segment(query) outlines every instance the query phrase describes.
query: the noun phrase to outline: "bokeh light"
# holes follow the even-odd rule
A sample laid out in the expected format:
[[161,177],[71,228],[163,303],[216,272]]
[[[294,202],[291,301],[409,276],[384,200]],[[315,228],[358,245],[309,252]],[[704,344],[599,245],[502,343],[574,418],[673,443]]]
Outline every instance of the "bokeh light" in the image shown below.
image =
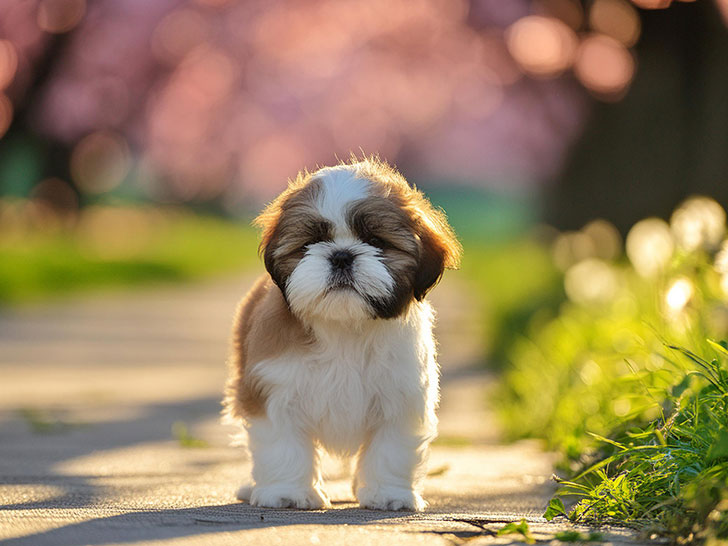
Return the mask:
[[621,237],[616,227],[611,223],[602,219],[597,219],[588,223],[582,228],[582,232],[592,240],[594,251],[594,256],[606,260],[614,260],[621,254],[622,246]]
[[722,274],[720,278],[720,285],[724,296],[728,297],[728,274]]
[[577,45],[577,39],[573,30],[557,18],[532,15],[520,19],[509,28],[507,34],[507,43],[509,51],[518,64],[528,73],[539,76],[552,76],[560,73],[569,68],[573,61]]
[[597,254],[594,240],[587,234],[580,232],[567,232],[559,233],[553,244],[552,249],[553,259],[558,268],[565,272],[571,266],[587,258],[593,257]]
[[688,199],[681,204],[671,216],[670,224],[676,240],[681,247],[688,251],[693,251],[699,248],[704,248],[708,250],[713,250],[717,249],[722,240],[725,233],[726,215],[725,210],[712,198],[697,196]]
[[715,270],[722,274],[728,274],[728,240],[722,242],[720,250],[716,254],[714,261],[714,266]]
[[18,58],[16,49],[12,42],[0,39],[0,90],[4,89],[14,80],[18,66]]
[[570,300],[582,304],[605,303],[614,297],[619,287],[619,281],[613,267],[605,261],[593,258],[589,258],[578,263],[567,270],[564,280],[565,291]]
[[726,25],[728,25],[728,0],[715,0],[723,20]]
[[628,47],[633,46],[638,40],[641,29],[641,22],[635,8],[625,0],[596,0],[589,9],[589,21],[591,28],[600,33],[612,37]]
[[71,158],[71,172],[74,180],[82,191],[93,194],[108,192],[120,184],[128,173],[131,166],[131,159],[129,150],[125,140],[121,135],[108,131],[99,131],[87,136],[78,143],[74,149]]
[[686,277],[679,277],[672,282],[665,295],[665,302],[670,313],[679,313],[684,309],[693,297],[695,290],[692,281]]
[[83,18],[86,10],[86,0],[40,0],[37,13],[37,24],[43,30],[50,33],[64,33],[69,31],[75,27]]
[[674,241],[670,227],[665,221],[658,218],[648,218],[635,224],[629,232],[626,239],[626,253],[638,274],[644,277],[652,277],[663,271],[671,259],[674,251]]
[[78,207],[79,202],[77,195],[68,183],[58,178],[48,178],[39,182],[33,189],[31,193],[31,201],[38,203],[43,203],[58,210],[75,211]]
[[615,415],[619,417],[623,417],[627,415],[630,411],[632,406],[631,402],[628,398],[622,397],[614,400],[612,404],[613,410]]
[[602,368],[598,363],[591,359],[584,361],[584,363],[579,371],[579,375],[582,381],[586,385],[592,385],[599,381],[603,374]]
[[581,42],[575,63],[574,70],[575,74],[581,83],[591,91],[605,98],[611,97],[616,98],[626,89],[633,77],[635,69],[634,58],[623,44],[611,37],[601,34],[594,34],[587,37]]
[[66,229],[73,225],[77,217],[79,204],[78,196],[71,186],[63,180],[52,177],[40,181],[33,189],[30,195],[30,199],[25,205],[24,215],[35,230],[41,230],[46,232]]

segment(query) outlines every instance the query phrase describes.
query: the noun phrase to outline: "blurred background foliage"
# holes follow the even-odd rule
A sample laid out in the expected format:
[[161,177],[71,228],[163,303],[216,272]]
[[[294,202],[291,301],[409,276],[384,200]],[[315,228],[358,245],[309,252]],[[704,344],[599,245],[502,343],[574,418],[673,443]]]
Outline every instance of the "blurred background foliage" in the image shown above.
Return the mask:
[[726,237],[726,212],[715,200],[705,197],[692,197],[681,204],[667,221],[654,217],[637,222],[627,235],[624,256],[615,245],[609,253],[584,255],[580,249],[597,241],[587,229],[559,235],[553,246],[554,261],[563,269],[566,298],[554,316],[545,320],[532,319],[523,335],[509,346],[497,404],[505,431],[513,437],[537,437],[561,454],[561,472],[569,479],[561,481],[560,495],[572,500],[569,518],[579,522],[632,524],[650,534],[666,534],[683,542],[723,543],[728,537],[728,365],[728,241]]
[[375,152],[397,163],[407,176],[425,188],[446,190],[449,201],[476,202],[463,224],[481,221],[501,234],[540,217],[560,228],[577,228],[596,216],[608,218],[624,230],[642,216],[667,213],[681,199],[696,191],[722,196],[728,161],[724,152],[728,111],[724,99],[728,78],[722,62],[728,51],[725,2],[672,2],[668,0],[553,0],[497,2],[486,0],[361,1],[161,0],[152,3],[127,0],[5,0],[0,6],[0,190],[3,194],[39,200],[64,211],[111,198],[191,205],[234,215],[249,213],[278,192],[299,168],[329,163],[354,151]]
[[[666,0],[422,0],[414,3],[403,0],[157,0],[5,0],[0,3],[0,200],[0,243],[5,260],[0,301],[22,301],[35,292],[46,294],[81,287],[165,278],[189,278],[191,269],[170,263],[152,268],[145,253],[160,243],[143,243],[155,229],[123,229],[146,215],[130,209],[157,207],[157,217],[174,210],[172,224],[191,230],[197,213],[210,214],[246,230],[250,217],[301,168],[331,163],[355,153],[380,153],[447,210],[468,248],[465,266],[483,285],[494,351],[499,358],[511,332],[520,332],[533,309],[552,308],[562,296],[557,274],[540,245],[554,233],[532,227],[542,221],[559,229],[577,229],[595,218],[607,218],[623,233],[641,216],[666,215],[677,202],[697,191],[721,198],[726,190],[728,108],[725,99],[728,7],[725,0],[686,2]],[[126,258],[114,260],[83,245],[91,228],[100,248],[127,247]],[[216,237],[218,255],[249,254],[233,237]],[[221,271],[239,262],[222,260],[197,269]],[[146,265],[121,274],[123,259]],[[190,243],[188,261],[204,256]],[[37,271],[48,266],[47,274],[20,274],[24,267]],[[98,214],[100,207],[120,208],[115,213]],[[60,259],[74,274],[61,274]],[[116,266],[92,265],[112,260]],[[128,222],[117,221],[128,210]]]

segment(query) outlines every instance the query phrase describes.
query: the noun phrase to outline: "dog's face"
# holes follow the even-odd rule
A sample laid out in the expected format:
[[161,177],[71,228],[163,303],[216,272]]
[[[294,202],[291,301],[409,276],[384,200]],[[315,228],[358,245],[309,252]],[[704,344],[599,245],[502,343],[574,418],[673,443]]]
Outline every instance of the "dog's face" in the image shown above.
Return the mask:
[[457,267],[461,248],[441,211],[434,209],[422,194],[408,185],[402,176],[389,166],[377,160],[366,160],[356,163],[322,169],[312,174],[302,173],[255,221],[263,228],[262,252],[267,270],[282,292],[293,312],[301,318],[316,318],[341,321],[396,317],[404,313],[413,300],[421,300],[440,278],[445,268]]

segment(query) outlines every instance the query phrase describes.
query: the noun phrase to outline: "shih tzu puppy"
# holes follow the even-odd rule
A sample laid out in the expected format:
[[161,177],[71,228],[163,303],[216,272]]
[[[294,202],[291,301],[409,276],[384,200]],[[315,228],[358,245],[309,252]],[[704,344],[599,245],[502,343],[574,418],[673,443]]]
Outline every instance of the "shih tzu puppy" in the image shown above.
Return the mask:
[[322,486],[319,459],[321,449],[357,457],[354,492],[361,507],[386,510],[422,510],[426,505],[421,495],[428,446],[436,434],[439,372],[432,330],[434,314],[424,295],[441,279],[444,269],[457,267],[461,248],[443,213],[436,209],[393,168],[374,158],[300,174],[255,220],[262,229],[261,251],[268,274],[259,279],[239,305],[234,326],[230,376],[224,402],[226,414],[246,427],[253,464],[252,485],[240,488],[238,498],[260,507],[315,509],[331,506]]

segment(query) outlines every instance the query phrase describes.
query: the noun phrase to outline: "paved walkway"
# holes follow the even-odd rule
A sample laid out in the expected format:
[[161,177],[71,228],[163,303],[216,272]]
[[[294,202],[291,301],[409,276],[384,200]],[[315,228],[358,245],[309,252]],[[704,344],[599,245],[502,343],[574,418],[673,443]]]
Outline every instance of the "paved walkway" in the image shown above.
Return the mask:
[[[332,510],[311,512],[254,508],[235,501],[234,492],[251,468],[240,449],[229,447],[229,435],[235,431],[218,423],[230,321],[237,299],[242,295],[251,279],[195,286],[152,288],[126,295],[106,295],[0,313],[0,542],[10,545],[171,544],[383,544],[451,544],[512,543],[517,536],[493,537],[489,532],[512,520],[528,519],[538,539],[547,540],[564,525],[547,524],[540,516],[554,488],[550,482],[551,459],[532,442],[501,446],[493,418],[487,407],[488,375],[476,367],[480,353],[478,324],[472,302],[451,274],[432,296],[440,314],[438,331],[443,372],[440,438],[433,449],[425,494],[432,506],[423,514],[358,510],[350,491],[349,466],[333,459],[326,462],[327,489],[335,505]],[[607,537],[615,543],[629,539],[627,533],[612,530]]]

